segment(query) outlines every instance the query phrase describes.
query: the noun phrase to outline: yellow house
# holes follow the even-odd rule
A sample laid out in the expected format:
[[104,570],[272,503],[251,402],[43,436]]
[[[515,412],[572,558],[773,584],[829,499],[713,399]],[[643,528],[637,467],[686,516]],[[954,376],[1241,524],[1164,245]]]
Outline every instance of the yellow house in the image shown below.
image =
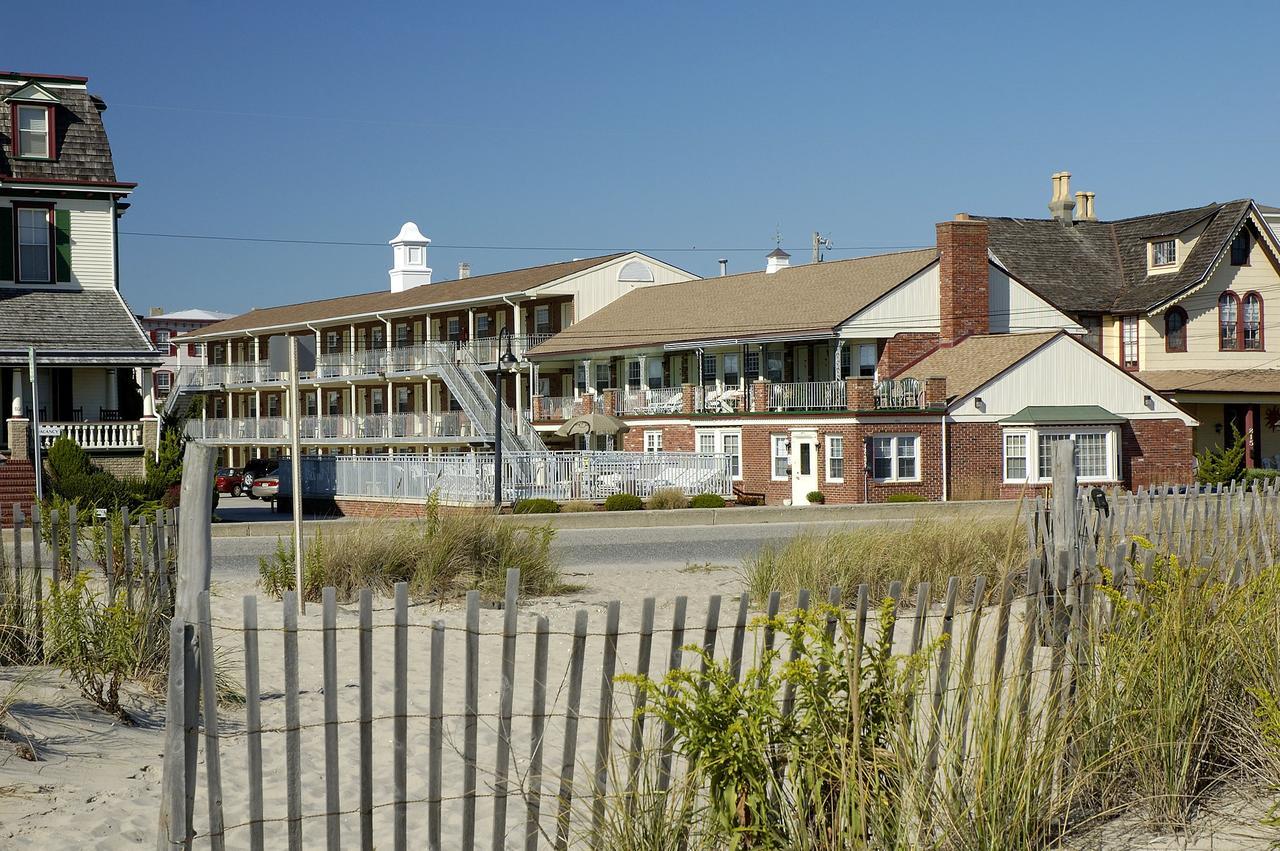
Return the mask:
[[1249,198],[1111,221],[1097,220],[1092,193],[1070,193],[1068,172],[1054,175],[1050,219],[989,218],[991,262],[1077,321],[1085,330],[1085,342],[1193,415],[1200,424],[1195,433],[1196,451],[1230,442],[1233,427],[1248,436],[1247,466],[1280,468],[1280,251],[1267,211]]

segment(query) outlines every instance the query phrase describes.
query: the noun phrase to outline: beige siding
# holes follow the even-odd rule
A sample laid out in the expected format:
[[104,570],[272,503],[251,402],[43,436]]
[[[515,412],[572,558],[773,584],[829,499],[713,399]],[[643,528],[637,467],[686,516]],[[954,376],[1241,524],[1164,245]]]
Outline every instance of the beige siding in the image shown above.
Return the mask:
[[907,280],[868,306],[839,328],[839,336],[846,338],[889,338],[900,332],[937,332],[939,328],[939,280],[938,267],[936,263]]
[[[997,420],[1012,415],[1029,406],[1098,405],[1115,414],[1129,418],[1165,418],[1179,415],[1173,405],[1114,365],[1106,363],[1085,346],[1070,338],[1059,337],[970,395],[954,412],[956,420]],[[973,397],[981,398],[985,410],[978,410]]]
[[[1207,285],[1178,304],[1186,310],[1189,320],[1187,328],[1187,351],[1183,353],[1165,352],[1163,313],[1147,317],[1140,325],[1141,369],[1236,369],[1273,367],[1280,347],[1280,276],[1264,250],[1254,241],[1248,266],[1234,267],[1225,259],[1211,277]],[[1263,298],[1263,351],[1219,351],[1217,302],[1220,295],[1228,289],[1243,297],[1248,291],[1257,291]]]
[[112,214],[110,202],[104,201],[76,201],[59,202],[58,208],[70,210],[71,261],[73,282],[84,288],[109,288],[115,286],[115,258]]
[[1014,280],[993,264],[989,268],[989,324],[992,333],[1004,333],[1043,330],[1063,329],[1082,334],[1084,329],[1077,325],[1067,316]]
[[[574,299],[573,321],[580,321],[635,288],[697,279],[697,276],[662,263],[646,256],[633,253],[624,256],[603,266],[592,269],[553,285],[537,290],[537,297],[556,295],[572,295]],[[652,271],[654,279],[653,283],[622,282],[618,280],[619,270],[633,260],[640,260]]]

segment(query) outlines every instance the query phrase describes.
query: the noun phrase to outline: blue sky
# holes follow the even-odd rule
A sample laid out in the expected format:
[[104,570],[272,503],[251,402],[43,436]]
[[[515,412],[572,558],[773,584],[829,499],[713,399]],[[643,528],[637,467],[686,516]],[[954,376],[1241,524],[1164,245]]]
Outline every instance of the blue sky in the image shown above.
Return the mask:
[[[1,63],[8,69],[85,75],[109,105],[106,119],[120,179],[140,182],[122,226],[122,288],[135,309],[201,307],[228,311],[384,288],[391,251],[384,244],[410,218],[434,241],[430,259],[438,279],[453,278],[462,259],[478,274],[635,246],[698,274],[715,274],[717,256],[728,256],[732,272],[761,268],[776,228],[798,261],[807,259],[810,232],[830,233],[837,259],[871,252],[870,247],[932,244],[934,222],[958,212],[1045,217],[1052,171],[1073,171],[1073,189],[1094,190],[1103,219],[1245,196],[1280,205],[1280,81],[1273,38],[1280,21],[1278,3],[721,3],[320,3],[291,8],[269,3],[42,4],[23,15],[32,37],[7,38]],[[171,239],[136,234],[155,233],[379,243],[368,247]]]

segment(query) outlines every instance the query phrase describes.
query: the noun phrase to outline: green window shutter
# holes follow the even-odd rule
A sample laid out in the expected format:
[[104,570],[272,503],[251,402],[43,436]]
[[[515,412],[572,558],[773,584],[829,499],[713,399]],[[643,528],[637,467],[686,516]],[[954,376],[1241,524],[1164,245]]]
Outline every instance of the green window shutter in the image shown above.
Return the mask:
[[5,206],[0,208],[0,280],[14,281],[14,255],[13,242],[14,238],[13,221],[13,207]]
[[58,209],[54,211],[56,257],[55,255],[56,272],[55,281],[60,282],[70,282],[71,278],[70,214],[68,210]]

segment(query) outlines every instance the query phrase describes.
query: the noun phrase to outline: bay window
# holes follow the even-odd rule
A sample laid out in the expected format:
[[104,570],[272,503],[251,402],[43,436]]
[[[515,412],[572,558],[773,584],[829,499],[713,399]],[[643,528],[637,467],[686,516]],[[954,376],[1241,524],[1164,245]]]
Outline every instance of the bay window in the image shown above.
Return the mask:
[[1053,448],[1056,443],[1070,439],[1075,439],[1075,470],[1078,481],[1106,482],[1119,480],[1119,471],[1117,455],[1119,440],[1116,426],[1086,428],[1062,426],[1006,429],[1003,435],[1003,478],[1006,483],[1047,483],[1052,482]]

